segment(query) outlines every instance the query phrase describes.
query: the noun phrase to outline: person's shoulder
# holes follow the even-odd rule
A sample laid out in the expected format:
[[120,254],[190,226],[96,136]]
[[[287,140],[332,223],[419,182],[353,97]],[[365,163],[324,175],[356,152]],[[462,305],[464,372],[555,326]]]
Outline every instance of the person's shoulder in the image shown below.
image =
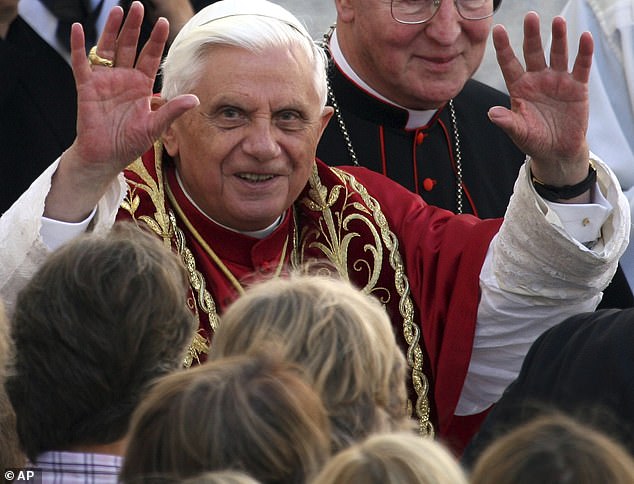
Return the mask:
[[602,309],[592,312],[581,313],[571,316],[547,331],[544,335],[551,338],[560,338],[564,341],[569,341],[572,334],[579,335],[591,345],[610,345],[617,342],[621,344],[622,340],[631,340],[634,344],[634,308],[626,308],[624,309]]
[[626,355],[629,359],[631,354],[630,348],[634,345],[634,308],[624,309],[603,309],[592,312],[579,313],[568,318],[544,332],[533,344],[525,361],[530,367],[543,364],[537,363],[532,364],[527,362],[560,361],[575,362],[577,366],[588,361],[601,361],[596,366],[607,367],[612,367]]
[[378,198],[390,194],[401,193],[405,196],[419,197],[401,185],[393,180],[382,174],[361,166],[347,165],[329,166],[317,158],[316,162],[319,174],[323,182],[336,177],[340,180],[341,174],[353,177],[355,181],[363,186],[371,196]]

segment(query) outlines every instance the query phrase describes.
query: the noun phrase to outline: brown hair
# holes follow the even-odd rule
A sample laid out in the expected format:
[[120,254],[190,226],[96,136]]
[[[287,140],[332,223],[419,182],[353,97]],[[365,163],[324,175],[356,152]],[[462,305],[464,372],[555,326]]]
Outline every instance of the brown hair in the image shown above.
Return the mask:
[[15,344],[16,356],[6,383],[7,392],[16,411],[18,432],[22,446],[32,461],[43,451],[115,442],[125,436],[132,413],[148,385],[156,378],[182,365],[185,350],[193,335],[196,323],[186,304],[187,288],[185,271],[178,257],[153,236],[128,223],[119,223],[107,235],[85,234],[63,246],[49,257],[19,294],[12,322],[12,333]]
[[634,461],[623,447],[599,431],[560,413],[554,413],[537,417],[496,439],[481,455],[476,462],[471,477],[472,484],[530,484],[534,483],[583,484],[608,483],[613,484],[630,484],[634,482]]
[[151,482],[159,478],[182,479],[208,471],[231,469],[245,472],[264,483],[302,483],[319,469],[330,455],[328,419],[321,400],[305,380],[302,370],[297,366],[280,359],[271,352],[259,352],[213,361],[166,377],[159,381],[135,413],[121,477],[124,482]]
[[15,468],[21,467],[26,462],[26,458],[20,449],[19,440],[17,434],[15,413],[6,393],[4,384],[6,375],[6,366],[11,359],[12,355],[12,346],[9,334],[9,325],[2,302],[0,300],[0,445],[0,469]]

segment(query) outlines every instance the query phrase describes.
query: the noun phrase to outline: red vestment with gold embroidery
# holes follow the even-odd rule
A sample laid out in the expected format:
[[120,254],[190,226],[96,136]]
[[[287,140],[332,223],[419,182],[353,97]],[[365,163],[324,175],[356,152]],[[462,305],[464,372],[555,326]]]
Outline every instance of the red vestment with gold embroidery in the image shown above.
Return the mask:
[[[133,218],[138,224],[145,224],[181,255],[188,269],[192,291],[190,304],[200,319],[199,337],[190,348],[191,361],[204,360],[218,315],[240,294],[227,276],[226,269],[242,283],[264,274],[273,274],[281,262],[288,266],[299,265],[315,259],[328,260],[342,276],[384,303],[390,314],[398,341],[407,355],[410,366],[410,397],[422,428],[428,417],[438,436],[460,448],[481,420],[478,415],[472,420],[455,417],[454,413],[470,361],[479,297],[479,274],[490,241],[502,220],[480,220],[469,215],[459,215],[427,205],[421,198],[381,175],[363,168],[349,167],[331,168],[317,160],[307,186],[294,205],[288,209],[280,225],[268,237],[257,239],[221,227],[196,208],[179,186],[173,164],[158,144],[124,172],[130,189],[119,213],[119,219]],[[226,268],[224,272],[210,255],[210,248]],[[423,389],[425,377],[430,385],[429,395]],[[201,236],[202,244],[192,233],[191,227]]]

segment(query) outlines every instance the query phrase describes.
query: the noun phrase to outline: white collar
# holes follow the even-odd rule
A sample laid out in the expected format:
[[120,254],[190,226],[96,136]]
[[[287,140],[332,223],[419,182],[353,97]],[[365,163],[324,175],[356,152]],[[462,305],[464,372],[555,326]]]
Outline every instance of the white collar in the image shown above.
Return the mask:
[[194,207],[209,220],[218,225],[228,230],[255,238],[262,239],[271,234],[283,221],[285,213],[283,213],[269,226],[263,229],[254,231],[240,231],[222,224],[207,215],[197,204],[188,193],[184,186],[177,170],[176,171],[176,178],[181,189],[187,198]]
[[337,33],[336,28],[331,36],[330,45],[330,49],[333,59],[344,74],[362,89],[368,93],[386,103],[404,110],[408,112],[408,120],[404,129],[414,129],[427,125],[432,118],[436,114],[437,110],[414,110],[406,108],[390,100],[379,93],[367,84],[364,80],[359,77],[346,60],[338,42]]

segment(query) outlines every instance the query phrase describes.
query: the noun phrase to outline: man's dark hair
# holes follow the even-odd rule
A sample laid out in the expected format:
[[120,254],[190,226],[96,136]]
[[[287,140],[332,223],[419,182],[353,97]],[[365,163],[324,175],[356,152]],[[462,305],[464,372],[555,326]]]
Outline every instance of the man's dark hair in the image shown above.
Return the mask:
[[53,253],[19,294],[11,327],[16,356],[7,376],[6,388],[16,412],[18,432],[21,444],[29,459],[34,460],[40,452],[116,442],[126,434],[131,414],[152,381],[182,365],[184,353],[196,326],[194,316],[187,306],[187,283],[185,271],[179,259],[155,237],[128,223],[119,223],[106,235],[87,234],[72,241]]

